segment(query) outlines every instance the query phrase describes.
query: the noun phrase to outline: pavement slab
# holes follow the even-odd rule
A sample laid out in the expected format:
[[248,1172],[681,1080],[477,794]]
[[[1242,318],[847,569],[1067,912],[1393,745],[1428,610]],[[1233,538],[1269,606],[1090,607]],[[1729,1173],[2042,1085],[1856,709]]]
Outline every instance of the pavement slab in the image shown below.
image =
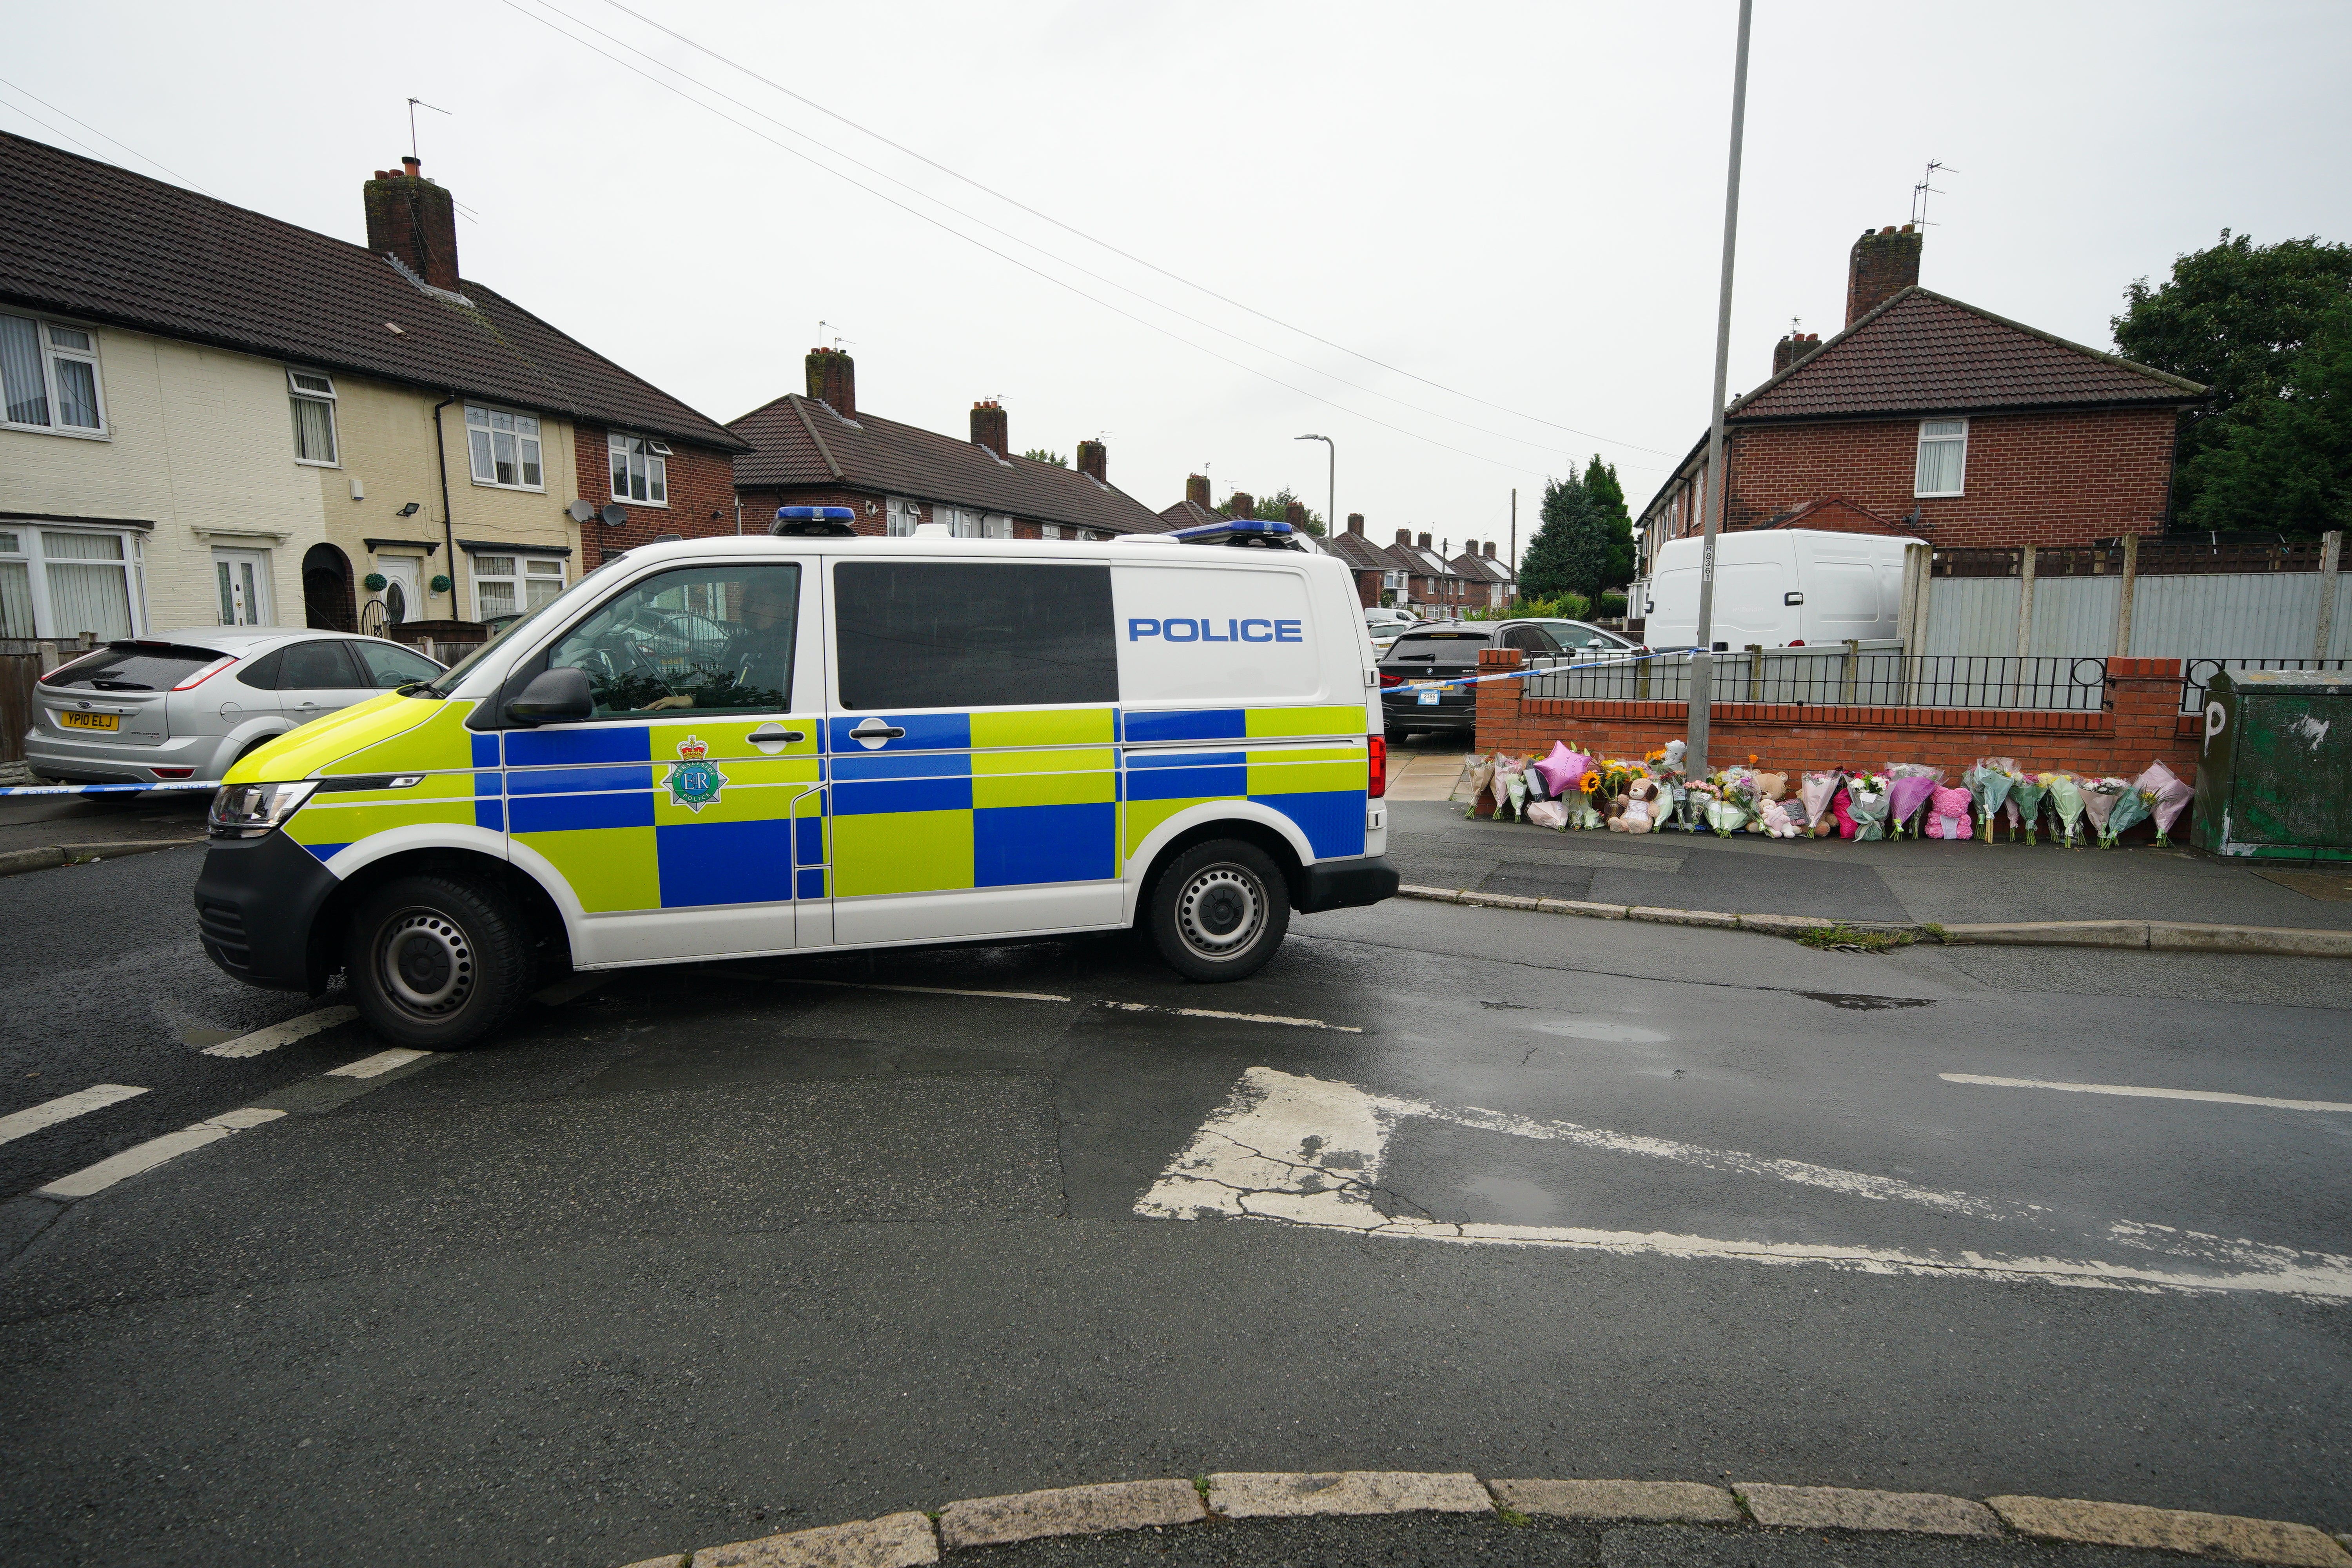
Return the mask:
[[1841,1488],[1791,1486],[1760,1483],[1735,1483],[1732,1489],[1760,1525],[1820,1530],[1895,1531],[1951,1535],[1998,1536],[2000,1526],[1991,1510],[1975,1500],[1946,1495]]
[[2229,1557],[2250,1563],[2292,1565],[2295,1568],[2352,1568],[2352,1552],[2320,1530],[2303,1524],[2126,1504],[2033,1497],[1998,1496],[1988,1500],[1990,1509],[2013,1530],[2039,1538],[2098,1545],[2133,1547]]

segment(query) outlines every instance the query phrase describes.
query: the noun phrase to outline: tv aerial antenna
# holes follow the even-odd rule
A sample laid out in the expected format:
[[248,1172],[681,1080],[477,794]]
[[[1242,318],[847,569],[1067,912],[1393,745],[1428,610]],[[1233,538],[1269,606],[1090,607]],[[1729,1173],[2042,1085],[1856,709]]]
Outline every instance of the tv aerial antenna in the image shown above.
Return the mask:
[[1922,180],[1913,187],[1911,222],[1921,226],[1931,226],[1927,215],[1928,195],[1946,194],[1932,184],[1932,180],[1948,168],[1941,161],[1931,160],[1927,163]]
[[838,353],[844,343],[855,342],[842,337],[832,323],[821,320],[818,323],[818,342],[820,347],[824,347],[829,331],[832,336],[831,348]]
[[452,112],[430,104],[412,95],[406,99],[408,116],[412,136],[412,156],[421,159],[415,117],[415,109],[422,107],[446,116],[454,117]]

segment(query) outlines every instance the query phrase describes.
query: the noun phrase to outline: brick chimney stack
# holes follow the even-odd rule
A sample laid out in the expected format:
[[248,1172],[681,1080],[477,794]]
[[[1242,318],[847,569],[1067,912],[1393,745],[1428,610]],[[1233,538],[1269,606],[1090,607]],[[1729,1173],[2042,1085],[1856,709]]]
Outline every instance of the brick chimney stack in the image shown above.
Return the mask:
[[1423,550],[1429,550],[1432,546],[1432,534],[1427,531],[1422,531],[1417,538],[1417,546]]
[[1346,527],[1348,532],[1361,537],[1365,532],[1363,513],[1349,513],[1347,518]]
[[1396,530],[1395,546],[1401,548],[1410,548],[1412,542],[1412,532],[1409,529],[1402,529]]
[[1296,531],[1306,532],[1307,525],[1307,510],[1304,504],[1295,500],[1286,504],[1284,521]]
[[1484,558],[1491,560],[1496,558],[1496,542],[1490,540],[1484,544]]
[[1212,509],[1210,481],[1207,476],[1197,474],[1188,475],[1186,482],[1185,498],[1187,501],[1206,510]]
[[1107,447],[1099,440],[1083,440],[1078,443],[1076,450],[1076,466],[1079,471],[1107,485]]
[[1924,238],[1914,225],[1906,224],[1899,230],[1890,225],[1875,232],[1865,231],[1851,249],[1846,319],[1847,327],[1896,293],[1917,284]]
[[1255,516],[1255,500],[1250,493],[1235,490],[1229,496],[1227,505],[1229,515],[1236,520]]
[[1006,412],[993,399],[975,402],[971,413],[971,441],[1002,457],[1007,456],[1008,425]]
[[1772,374],[1778,375],[1818,350],[1821,345],[1818,333],[1804,334],[1791,333],[1775,345]]
[[811,351],[805,361],[806,396],[826,403],[836,414],[849,419],[856,416],[853,358],[838,350],[820,347]]
[[380,171],[362,187],[369,249],[379,255],[392,254],[432,287],[456,291],[460,288],[453,198],[448,192],[421,176],[419,160],[404,157],[402,169]]

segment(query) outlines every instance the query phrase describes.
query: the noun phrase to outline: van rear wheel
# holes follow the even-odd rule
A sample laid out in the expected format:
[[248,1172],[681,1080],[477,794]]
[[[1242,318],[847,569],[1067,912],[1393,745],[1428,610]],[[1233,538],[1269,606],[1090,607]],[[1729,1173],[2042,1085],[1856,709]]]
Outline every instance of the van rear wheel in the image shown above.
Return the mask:
[[501,893],[470,879],[425,875],[399,878],[366,895],[353,914],[347,941],[346,970],[353,1002],[373,1032],[400,1047],[443,1051],[471,1045],[496,1028],[522,1002],[530,973],[524,922]]
[[1150,888],[1144,921],[1162,958],[1184,978],[1211,983],[1240,980],[1262,969],[1284,939],[1290,913],[1286,885],[1273,859],[1258,847],[1241,840],[1212,840],[1186,849],[1166,867]]

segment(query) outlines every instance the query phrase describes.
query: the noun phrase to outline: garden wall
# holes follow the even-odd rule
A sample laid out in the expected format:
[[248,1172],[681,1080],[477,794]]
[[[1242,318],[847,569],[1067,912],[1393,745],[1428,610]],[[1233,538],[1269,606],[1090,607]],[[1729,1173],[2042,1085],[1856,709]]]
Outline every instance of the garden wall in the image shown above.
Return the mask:
[[[2135,777],[2153,761],[2162,761],[2179,777],[2193,784],[2200,744],[2201,719],[2179,714],[2181,666],[2177,659],[2109,658],[2105,710],[2081,711],[1716,702],[1711,710],[1709,759],[1718,767],[1757,757],[1761,767],[1791,773],[1908,762],[1945,765],[1953,776],[1982,755],[2010,756],[2024,772],[2061,771]],[[1560,739],[1604,755],[1636,758],[1685,734],[1688,706],[1683,702],[1526,698],[1519,680],[1490,680],[1478,686],[1476,745],[1479,750],[1541,753]],[[1479,674],[1496,675],[1524,664],[1518,650],[1483,652]]]

